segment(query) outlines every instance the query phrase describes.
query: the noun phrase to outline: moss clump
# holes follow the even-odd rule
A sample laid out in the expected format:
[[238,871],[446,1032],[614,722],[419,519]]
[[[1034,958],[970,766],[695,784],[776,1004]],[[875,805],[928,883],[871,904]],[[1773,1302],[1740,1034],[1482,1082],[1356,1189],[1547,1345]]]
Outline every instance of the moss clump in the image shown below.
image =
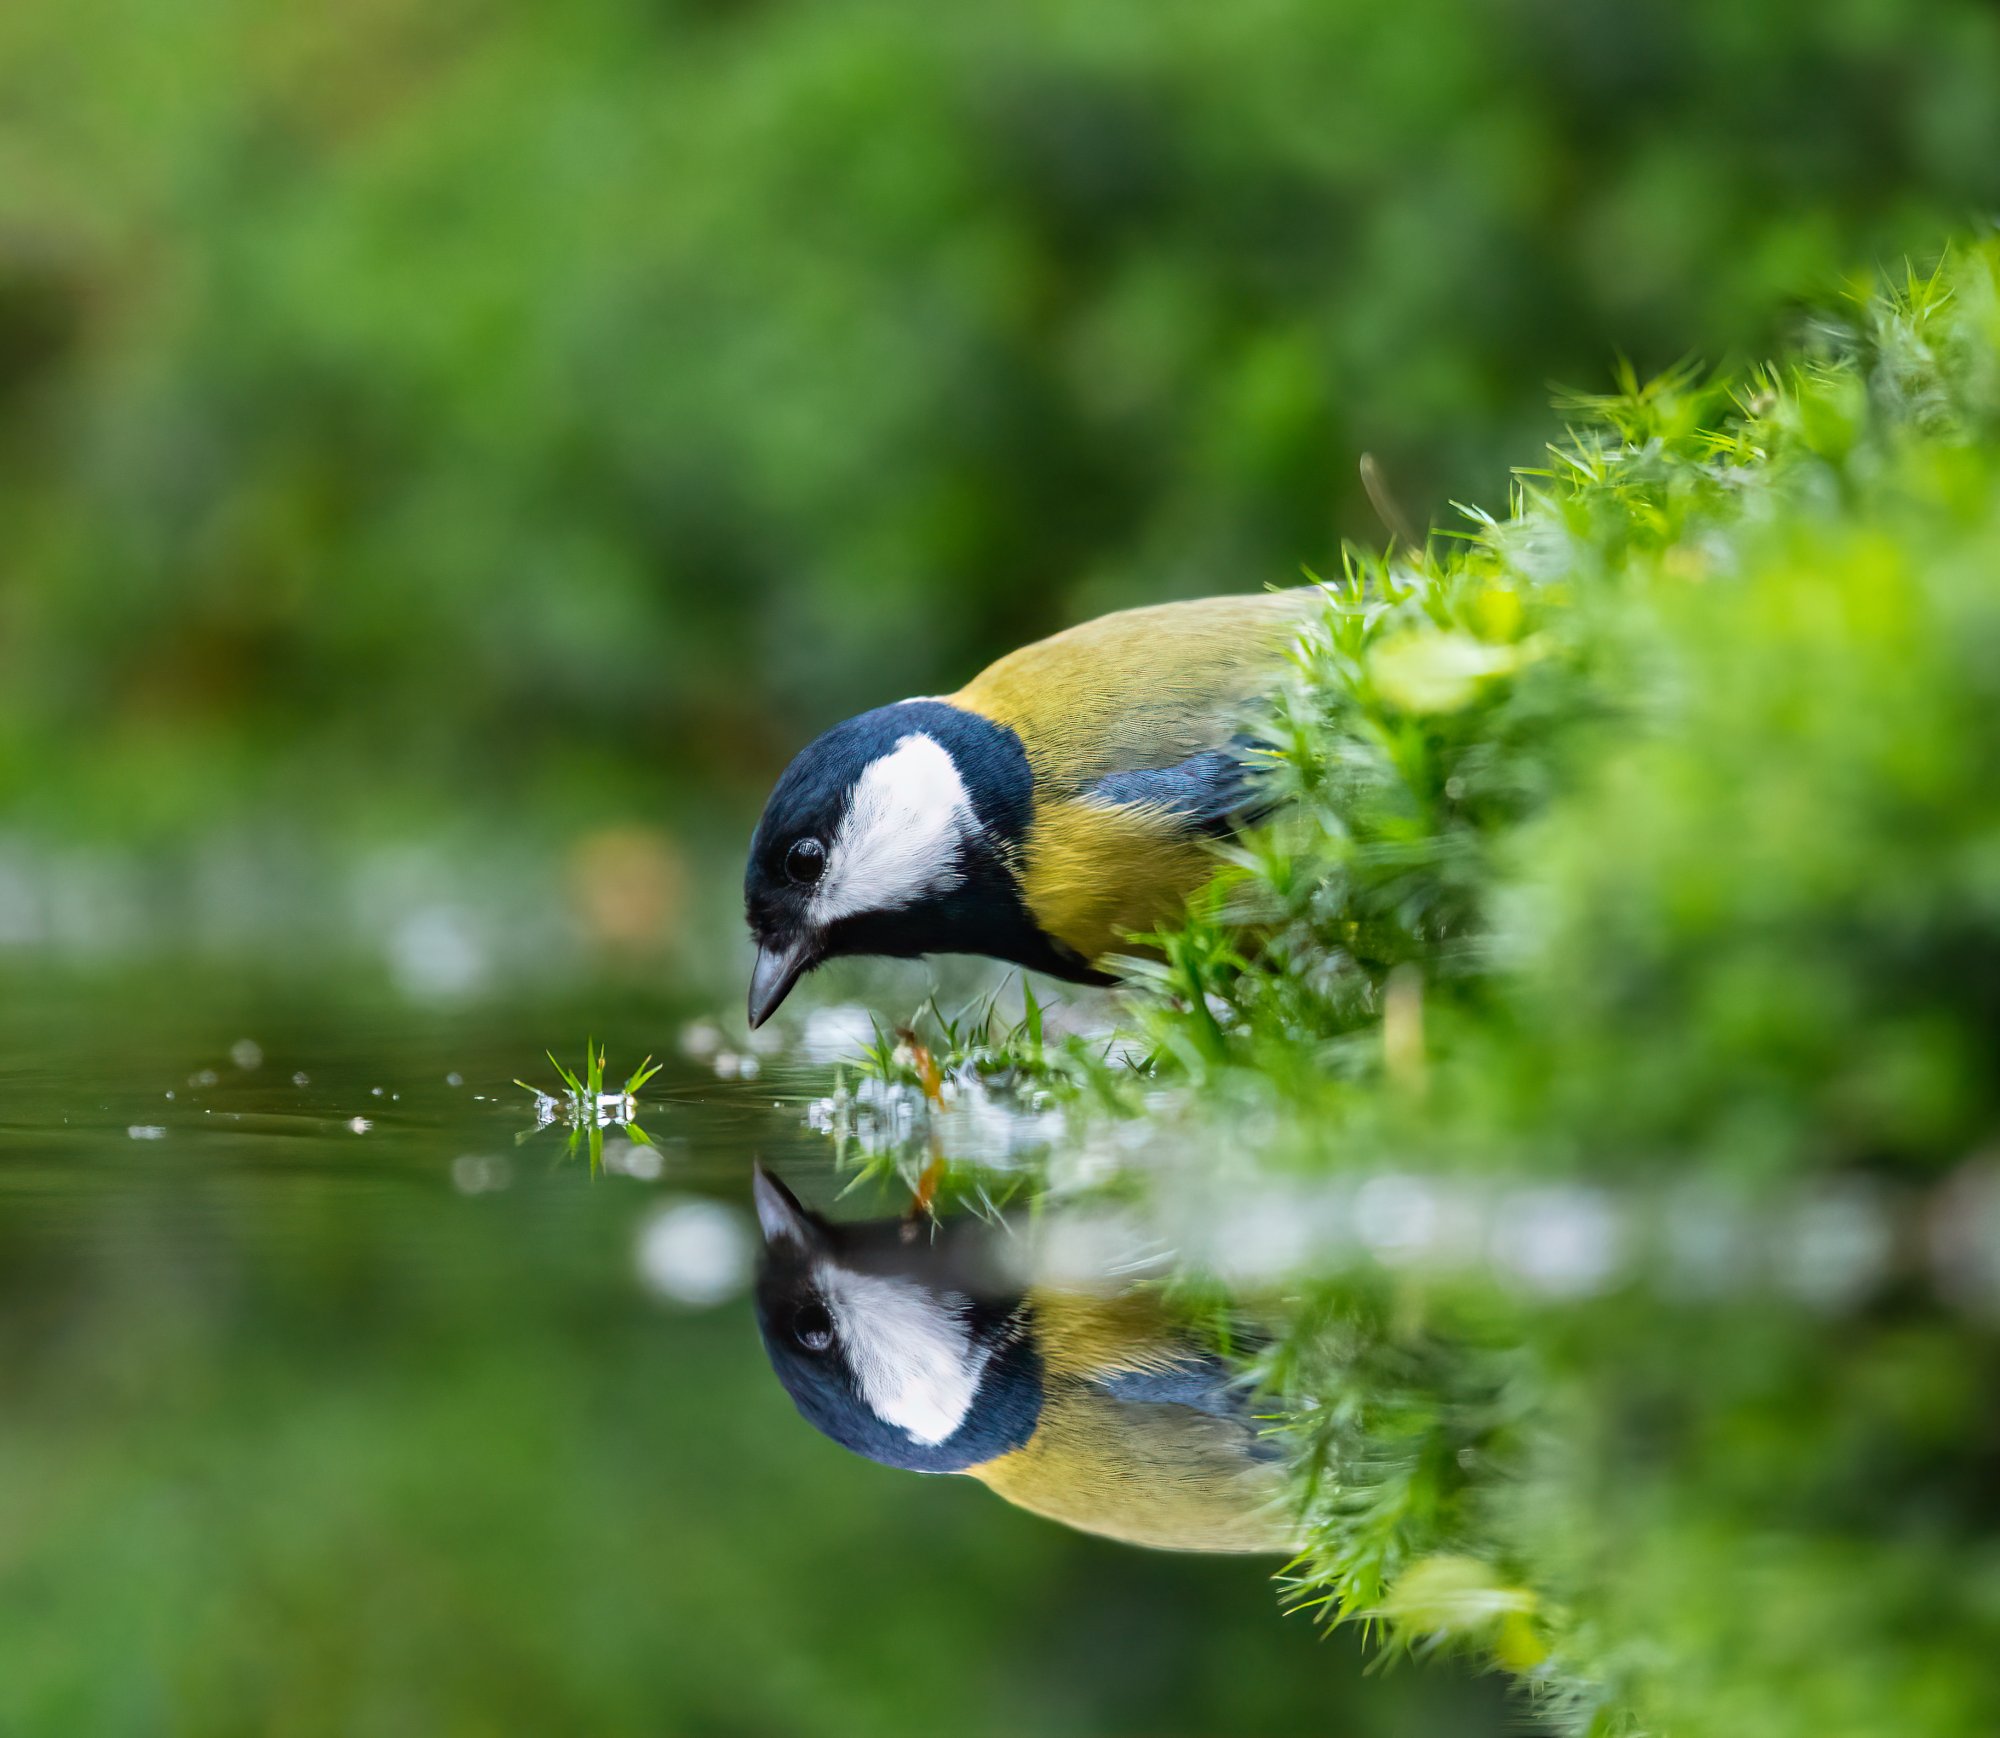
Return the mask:
[[[1929,274],[1862,291],[1779,364],[1730,380],[1684,371],[1570,405],[1577,427],[1547,467],[1519,475],[1508,512],[1422,550],[1351,556],[1267,723],[1271,777],[1295,799],[1283,824],[1243,844],[1126,1004],[1154,1063],[1147,1116],[1179,1118],[1212,1153],[1249,1151],[1241,1185],[1327,1191],[1358,1208],[1340,1250],[1287,1273],[1284,1327],[1258,1368],[1297,1456],[1312,1545],[1288,1576],[1294,1597],[1406,1648],[1468,1647],[1519,1674],[1557,1730],[1818,1738],[1835,1733],[1987,1734],[2000,1716],[2000,1119],[2000,244],[1979,240]],[[1173,1171],[1155,1189],[1172,1219]]]
[[1267,1109],[1266,1163],[1311,1173],[1422,1174],[1434,1194],[1484,1203],[1473,1252],[1433,1262],[1361,1261],[1321,1277],[1264,1371],[1300,1444],[1314,1528],[1298,1591],[1409,1646],[1468,1642],[1524,1674],[1562,1730],[1784,1735],[1989,1732],[2000,1717],[2000,1335],[2000,581],[2000,248],[1989,240],[1855,303],[1782,364],[1731,382],[1680,374],[1573,406],[1582,426],[1549,468],[1520,477],[1510,511],[1452,546],[1349,563],[1274,715],[1271,774],[1297,799],[1288,826],[1248,845],[1152,976],[1135,1012],[1202,1099]]

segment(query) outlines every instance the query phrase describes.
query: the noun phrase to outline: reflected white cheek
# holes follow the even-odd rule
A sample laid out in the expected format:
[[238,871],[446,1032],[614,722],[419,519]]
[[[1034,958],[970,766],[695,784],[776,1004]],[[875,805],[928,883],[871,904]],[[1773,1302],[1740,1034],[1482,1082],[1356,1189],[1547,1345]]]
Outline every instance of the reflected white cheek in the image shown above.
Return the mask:
[[866,768],[856,782],[845,814],[828,851],[826,868],[810,904],[814,920],[821,925],[861,913],[896,910],[952,889],[962,878],[962,847],[979,826],[962,778],[948,751],[932,737],[913,731]]
[[937,1294],[912,1281],[851,1272],[826,1265],[815,1275],[863,1399],[876,1416],[906,1432],[915,1442],[930,1447],[944,1441],[958,1429],[970,1409],[989,1354],[974,1343],[965,1321],[966,1300],[947,1294]]

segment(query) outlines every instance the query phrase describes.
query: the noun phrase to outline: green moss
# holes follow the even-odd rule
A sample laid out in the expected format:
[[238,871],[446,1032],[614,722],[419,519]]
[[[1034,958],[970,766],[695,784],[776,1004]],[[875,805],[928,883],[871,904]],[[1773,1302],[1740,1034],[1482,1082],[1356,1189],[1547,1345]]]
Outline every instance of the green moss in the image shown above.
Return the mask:
[[[1566,406],[1576,427],[1545,467],[1519,474],[1507,513],[1423,549],[1349,555],[1266,723],[1270,777],[1293,800],[1281,825],[1242,844],[1124,1004],[1166,1144],[1240,1157],[1242,1188],[1349,1189],[1356,1234],[1295,1272],[1257,1373],[1296,1455],[1311,1544],[1286,1577],[1291,1597],[1406,1649],[1466,1648],[1517,1673],[1555,1728],[1569,1732],[1982,1734],[2000,1718],[2000,1514],[1992,1499],[2000,1388],[2000,1070],[2000,243],[1979,240],[1935,271],[1862,293],[1775,366],[1712,379],[1689,369]],[[1387,1182],[1406,1211],[1401,1229],[1369,1238],[1366,1189]],[[1162,1161],[1151,1185],[1169,1225],[1185,1172]]]

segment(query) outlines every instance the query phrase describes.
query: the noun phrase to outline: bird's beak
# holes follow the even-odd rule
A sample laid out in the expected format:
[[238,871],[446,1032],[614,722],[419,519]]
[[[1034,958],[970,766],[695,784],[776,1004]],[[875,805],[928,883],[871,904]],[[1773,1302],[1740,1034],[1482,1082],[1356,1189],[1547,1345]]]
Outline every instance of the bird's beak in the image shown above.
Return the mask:
[[811,1250],[817,1243],[813,1216],[784,1184],[758,1162],[753,1164],[753,1196],[760,1226],[766,1245],[793,1244],[802,1252]]
[[801,976],[818,962],[818,954],[812,938],[802,936],[780,945],[760,944],[748,994],[748,1023],[752,1029],[760,1027],[784,1000]]

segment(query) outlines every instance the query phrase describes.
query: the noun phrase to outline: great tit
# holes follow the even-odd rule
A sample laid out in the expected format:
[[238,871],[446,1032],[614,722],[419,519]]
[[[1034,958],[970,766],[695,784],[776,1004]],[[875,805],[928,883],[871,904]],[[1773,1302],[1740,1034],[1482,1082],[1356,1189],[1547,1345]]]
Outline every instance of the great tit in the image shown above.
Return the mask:
[[1137,608],[1105,616],[1010,653],[950,696],[905,700],[852,717],[812,741],[780,776],[753,837],[745,879],[746,912],[758,951],[747,1004],[752,1027],[769,1018],[804,972],[835,955],[976,952],[1079,982],[1111,982],[1102,962],[1129,934],[1158,927],[1215,870],[1203,838],[1228,833],[1256,813],[1242,730],[1245,708],[1274,684],[1283,658],[1321,595],[1308,588]]
[[784,1185],[759,1166],[753,1186],[766,1249],[756,1292],[756,1313],[769,1361],[803,1417],[835,1442],[869,1459],[915,1472],[968,1474],[1022,1508],[1088,1532],[1163,1549],[1228,1552],[1289,1551],[1299,1543],[1280,1456],[1251,1413],[1248,1396],[1224,1361],[1175,1323],[1150,1293],[1075,1293],[1008,1282],[991,1229],[970,1217],[930,1224],[904,1219],[833,1223],[803,1207]]

